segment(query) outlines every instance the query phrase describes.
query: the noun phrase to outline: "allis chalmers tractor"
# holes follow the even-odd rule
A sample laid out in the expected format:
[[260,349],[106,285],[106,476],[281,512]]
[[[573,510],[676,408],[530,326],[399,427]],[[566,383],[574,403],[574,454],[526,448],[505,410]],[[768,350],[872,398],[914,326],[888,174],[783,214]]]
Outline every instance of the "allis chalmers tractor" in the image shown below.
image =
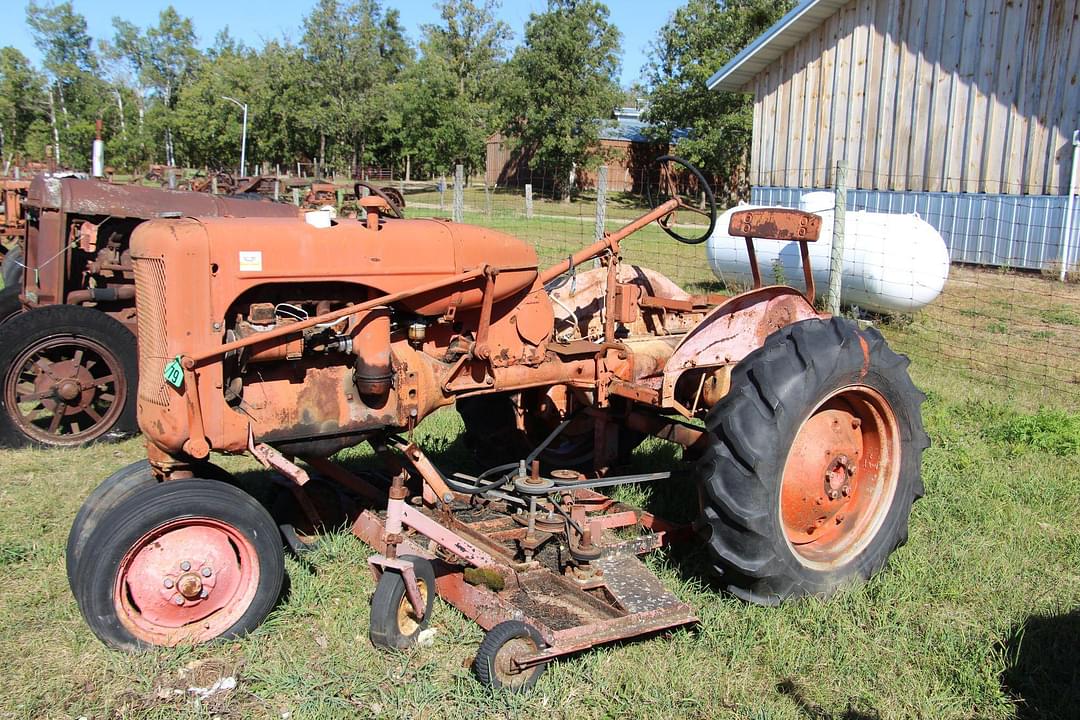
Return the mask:
[[[299,507],[315,520],[325,508],[304,490],[321,482],[335,482],[361,505],[351,531],[375,549],[369,566],[378,579],[370,610],[370,640],[379,647],[407,649],[429,623],[436,593],[488,631],[474,658],[477,677],[489,686],[530,687],[550,660],[595,646],[697,623],[694,612],[650,574],[638,556],[697,531],[725,589],[748,601],[768,605],[803,595],[825,595],[877,572],[906,537],[909,511],[922,492],[919,462],[928,441],[919,418],[922,396],[909,379],[906,359],[892,352],[878,332],[815,311],[806,244],[818,238],[819,217],[795,210],[753,210],[736,214],[729,231],[744,236],[751,254],[757,237],[800,241],[809,292],[761,284],[733,298],[691,296],[655,272],[621,263],[621,247],[630,235],[655,221],[678,241],[701,242],[712,229],[717,212],[703,177],[691,168],[709,199],[709,210],[697,210],[676,197],[550,268],[540,269],[531,245],[493,230],[436,220],[386,218],[390,202],[376,195],[362,199],[367,218],[319,228],[298,219],[155,219],[137,227],[132,240],[139,327],[139,421],[149,456],[109,477],[88,499],[71,529],[67,555],[69,580],[86,621],[104,643],[129,650],[237,636],[259,625],[277,602],[284,574],[281,529],[267,511],[210,462],[211,453],[250,453],[293,491]],[[684,528],[613,500],[601,490],[629,483],[666,483],[670,472],[617,475],[621,458],[647,434],[679,443],[695,464],[700,520]],[[446,474],[412,438],[414,428],[436,409],[457,403],[473,444],[502,451],[483,472]],[[385,463],[385,474],[347,470],[327,458],[366,440]],[[672,221],[676,212],[702,212],[712,221],[703,236],[689,237]]]
[[[29,184],[18,244],[4,260],[5,287],[0,295],[0,425],[0,445],[78,445],[115,434],[132,433],[136,428],[135,388],[137,383],[135,282],[129,247],[132,231],[146,219],[188,215],[297,217],[297,209],[287,205],[107,183],[102,181],[39,175]],[[12,211],[17,206],[10,199],[5,206]]]

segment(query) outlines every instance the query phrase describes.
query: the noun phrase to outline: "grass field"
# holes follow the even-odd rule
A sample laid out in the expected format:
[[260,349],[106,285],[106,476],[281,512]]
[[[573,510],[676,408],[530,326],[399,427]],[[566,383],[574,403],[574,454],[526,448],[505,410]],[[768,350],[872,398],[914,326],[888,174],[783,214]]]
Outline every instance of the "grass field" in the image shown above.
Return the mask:
[[[806,599],[775,609],[752,607],[714,591],[697,547],[675,548],[648,560],[667,585],[696,609],[702,622],[698,629],[597,650],[553,665],[530,695],[514,696],[485,692],[466,668],[482,632],[447,605],[436,604],[434,645],[399,655],[376,651],[367,640],[368,601],[374,586],[365,564],[370,550],[343,531],[326,535],[319,549],[302,561],[288,560],[290,591],[262,629],[241,641],[129,655],[108,651],[88,631],[66,586],[63,551],[70,522],[85,496],[103,477],[141,456],[140,440],[76,451],[0,451],[0,615],[6,620],[0,632],[0,718],[473,718],[607,718],[611,717],[793,719],[1078,717],[1080,710],[1080,416],[1075,411],[1076,356],[1060,361],[1061,387],[1025,386],[1018,351],[1047,356],[1056,347],[1076,347],[1076,288],[1048,290],[1042,279],[959,270],[940,306],[882,328],[895,346],[913,356],[912,376],[930,396],[922,412],[933,443],[923,459],[926,496],[913,509],[910,539],[876,580],[826,601]],[[673,484],[628,497],[653,510],[686,515],[687,470],[672,447],[656,440],[641,447],[634,456],[634,468],[675,470]],[[627,259],[660,267],[687,284],[713,282],[698,249],[685,249],[651,229],[636,238]],[[543,254],[554,258],[592,237],[592,223],[571,217],[566,231],[508,216],[500,227],[543,242]],[[424,423],[418,437],[444,467],[468,466],[456,413],[444,410]],[[942,334],[984,349],[978,358],[1014,362],[1003,372],[942,352]],[[189,688],[207,687],[223,677],[236,678],[236,687],[200,700]],[[251,461],[233,457],[225,465],[255,485],[260,477]],[[961,291],[976,285],[995,288],[992,298]],[[363,450],[352,453],[351,462],[364,463]]]

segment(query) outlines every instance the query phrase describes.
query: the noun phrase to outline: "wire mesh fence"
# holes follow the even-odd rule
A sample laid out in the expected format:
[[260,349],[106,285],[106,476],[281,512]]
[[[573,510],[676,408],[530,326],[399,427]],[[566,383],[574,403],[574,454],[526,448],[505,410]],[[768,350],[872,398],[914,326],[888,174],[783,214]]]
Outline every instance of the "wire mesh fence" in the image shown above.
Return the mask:
[[[1022,403],[1080,408],[1080,208],[1074,209],[1071,235],[1067,237],[1067,196],[956,194],[876,190],[854,171],[847,176],[846,217],[840,232],[843,236],[843,313],[878,324],[898,350],[908,353],[917,365],[946,369],[962,377],[1003,388]],[[600,232],[616,230],[664,199],[671,183],[651,170],[614,165],[576,174],[569,199],[559,189],[569,184],[568,176],[520,170],[492,185],[483,177],[449,176],[424,183],[396,183],[406,195],[409,217],[443,216],[509,233],[533,243],[543,267],[555,263],[595,240]],[[695,245],[677,242],[652,223],[623,243],[623,261],[661,272],[692,293],[737,292],[749,287],[751,274],[743,240],[729,237],[722,206],[716,230],[707,242]],[[834,188],[789,188],[779,183],[752,188],[751,204],[802,207],[823,216],[823,236],[810,253],[819,296],[828,288],[830,250],[834,232]],[[757,243],[759,268],[764,281],[803,286],[798,246],[760,239]],[[683,235],[701,235],[706,231],[707,219],[681,210],[673,227]],[[703,199],[696,193],[688,201],[700,205]]]

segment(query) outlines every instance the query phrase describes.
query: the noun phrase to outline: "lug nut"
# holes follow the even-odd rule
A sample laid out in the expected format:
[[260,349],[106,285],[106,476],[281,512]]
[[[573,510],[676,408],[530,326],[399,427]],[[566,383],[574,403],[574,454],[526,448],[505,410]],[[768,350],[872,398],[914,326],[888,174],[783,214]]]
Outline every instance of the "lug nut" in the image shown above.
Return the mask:
[[182,570],[186,572],[190,570],[191,566],[190,562],[185,560],[180,563],[180,566]]
[[203,577],[210,577],[212,573],[212,571],[210,567],[206,567],[202,568],[201,573]]
[[174,586],[174,581],[170,578],[165,578],[164,583],[163,583],[165,588],[170,589]]
[[174,596],[173,601],[176,605],[181,606],[184,604],[184,600],[182,596],[178,594]]
[[205,589],[202,589],[199,596],[203,599],[207,598],[209,594],[208,592],[209,591],[204,588]]

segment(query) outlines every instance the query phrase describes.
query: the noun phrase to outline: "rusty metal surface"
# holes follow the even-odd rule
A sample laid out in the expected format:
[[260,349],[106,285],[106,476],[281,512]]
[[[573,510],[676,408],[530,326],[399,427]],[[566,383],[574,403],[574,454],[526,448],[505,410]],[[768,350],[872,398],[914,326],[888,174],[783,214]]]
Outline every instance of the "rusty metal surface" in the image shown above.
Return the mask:
[[297,217],[298,211],[294,206],[264,201],[219,197],[202,193],[178,191],[130,185],[119,185],[93,180],[38,176],[31,182],[26,203],[32,207],[88,216],[107,216],[149,219],[177,213],[183,216],[218,217]]
[[800,210],[788,208],[757,208],[757,209],[738,211],[732,214],[729,221],[728,234],[734,237],[788,241],[814,242],[818,240],[821,228],[821,219],[818,215]]

